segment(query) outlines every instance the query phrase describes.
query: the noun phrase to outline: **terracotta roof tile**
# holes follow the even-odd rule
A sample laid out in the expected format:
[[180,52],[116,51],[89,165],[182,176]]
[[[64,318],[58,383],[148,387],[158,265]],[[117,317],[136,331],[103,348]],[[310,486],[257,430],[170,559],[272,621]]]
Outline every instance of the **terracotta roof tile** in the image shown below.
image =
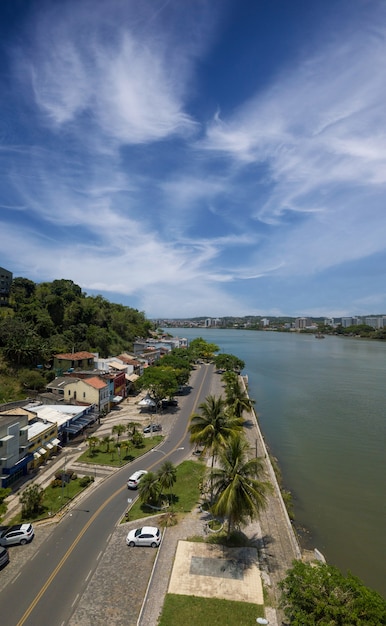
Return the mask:
[[104,381],[97,377],[93,377],[89,378],[83,379],[83,381],[96,389],[101,389],[107,386],[107,385]]
[[89,352],[85,351],[81,351],[81,352],[62,354],[55,354],[54,357],[58,359],[67,360],[79,360],[90,359],[90,358],[94,359],[95,355]]

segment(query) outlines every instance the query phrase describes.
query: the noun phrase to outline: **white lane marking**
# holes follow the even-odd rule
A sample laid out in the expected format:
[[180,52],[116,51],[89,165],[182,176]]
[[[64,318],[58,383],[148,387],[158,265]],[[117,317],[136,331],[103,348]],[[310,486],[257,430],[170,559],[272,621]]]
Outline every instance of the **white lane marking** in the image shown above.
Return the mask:
[[71,607],[75,607],[74,606],[76,603],[79,597],[79,594],[77,594],[71,606]]

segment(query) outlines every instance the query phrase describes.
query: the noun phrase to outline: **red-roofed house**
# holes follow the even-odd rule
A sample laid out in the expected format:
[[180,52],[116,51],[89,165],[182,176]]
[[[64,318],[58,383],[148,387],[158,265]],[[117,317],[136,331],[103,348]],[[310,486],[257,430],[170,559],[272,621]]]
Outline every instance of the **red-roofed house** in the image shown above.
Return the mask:
[[69,381],[64,390],[64,399],[66,403],[93,404],[97,406],[99,411],[108,411],[110,407],[109,404],[110,395],[109,390],[109,384],[97,376],[82,379],[74,378],[72,383],[72,378],[69,377]]
[[60,354],[54,354],[54,369],[61,371],[61,373],[71,370],[77,370],[75,369],[86,370],[94,370],[94,364],[95,354],[85,351],[70,353]]

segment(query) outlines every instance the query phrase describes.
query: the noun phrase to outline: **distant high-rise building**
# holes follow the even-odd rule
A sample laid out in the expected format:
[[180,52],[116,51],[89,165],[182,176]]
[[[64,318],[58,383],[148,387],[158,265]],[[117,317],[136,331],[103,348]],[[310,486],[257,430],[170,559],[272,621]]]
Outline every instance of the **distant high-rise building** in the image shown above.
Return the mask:
[[385,327],[386,323],[386,316],[373,316],[369,317],[365,317],[365,324],[374,328],[375,329],[380,329]]
[[313,321],[309,318],[301,317],[303,318],[296,318],[295,321],[295,329],[299,329],[297,330],[313,327],[314,325]]
[[13,276],[11,272],[1,267],[0,268],[0,306],[8,304],[11,287]]

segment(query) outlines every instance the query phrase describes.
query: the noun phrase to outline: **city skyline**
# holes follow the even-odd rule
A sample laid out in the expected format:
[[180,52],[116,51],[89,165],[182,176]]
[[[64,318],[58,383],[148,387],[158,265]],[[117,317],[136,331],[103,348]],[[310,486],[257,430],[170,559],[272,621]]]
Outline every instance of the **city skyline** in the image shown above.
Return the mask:
[[101,294],[109,300],[143,310],[148,318],[178,319],[200,317],[250,316],[327,317],[363,316],[386,310],[385,273],[386,262],[385,159],[386,86],[383,69],[386,52],[386,5],[375,0],[266,1],[262,0],[204,0],[186,4],[173,0],[110,0],[16,0],[0,4],[2,117],[0,205],[1,267],[37,282],[71,278],[89,295]]

